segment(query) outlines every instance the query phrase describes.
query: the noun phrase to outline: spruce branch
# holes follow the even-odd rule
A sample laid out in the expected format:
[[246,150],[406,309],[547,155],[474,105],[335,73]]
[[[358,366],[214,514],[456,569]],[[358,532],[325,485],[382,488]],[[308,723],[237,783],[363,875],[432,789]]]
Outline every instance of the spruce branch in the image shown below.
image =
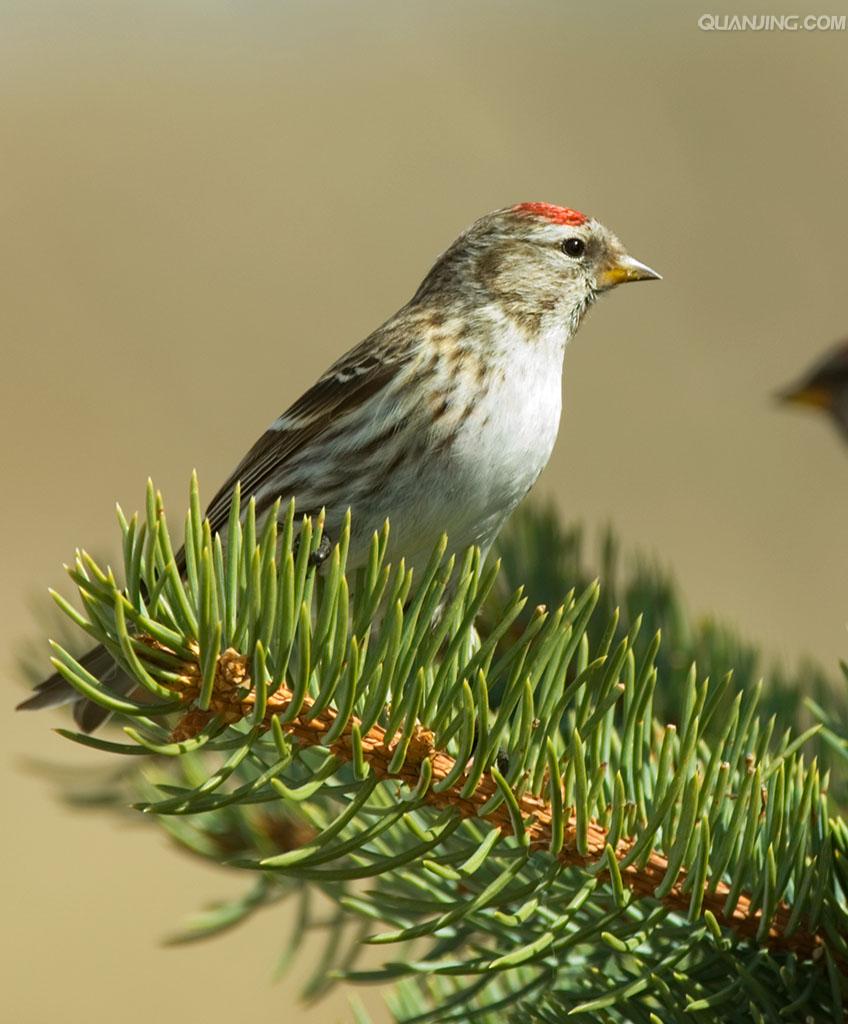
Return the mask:
[[[316,715],[313,701],[306,697],[298,713],[280,728],[303,746],[324,746],[345,762],[361,757],[379,780],[394,780],[418,788],[425,770],[430,785],[423,799],[433,807],[453,809],[458,815],[482,819],[505,835],[517,835],[529,851],[550,850],[561,842],[554,839],[554,811],[550,802],[526,793],[485,812],[504,785],[503,777],[495,766],[466,794],[469,772],[463,768],[452,785],[434,791],[433,785],[457,776],[457,759],[435,747],[433,733],[416,725],[407,739],[387,740],[386,730],[377,723],[362,735],[359,721],[351,716],[336,739],[328,743],[326,738],[340,718],[334,708],[326,708]],[[647,859],[637,862],[628,858],[639,840],[634,835],[619,839],[614,849],[609,844],[610,832],[592,820],[586,824],[583,850],[578,849],[579,823],[574,811],[562,823],[561,847],[557,857],[564,866],[600,869],[612,856],[617,863],[610,868],[636,896],[653,898],[669,872],[669,859],[652,848]],[[700,909],[742,938],[759,937],[768,948],[790,951],[805,959],[817,959],[823,953],[824,936],[804,928],[788,930],[792,910],[785,902],[776,905],[764,931],[762,907],[755,907],[748,893],[738,892],[729,912],[724,908],[732,891],[729,884],[721,882],[712,887],[705,884]],[[215,715],[230,725],[253,714],[256,700],[251,690],[249,658],[230,648],[218,658],[208,711],[188,710],[170,735],[174,743],[195,737]],[[200,664],[186,663],[172,686],[186,704],[195,705],[203,685]],[[285,717],[293,702],[293,692],[284,684],[267,699],[262,725],[268,729],[274,716]],[[692,901],[684,871],[660,899],[670,909],[686,913]],[[405,741],[405,754],[399,765],[392,767],[398,750]]]
[[[312,556],[322,541],[322,517],[296,522],[293,502],[257,524],[253,502],[244,509],[234,494],[225,546],[202,518],[194,480],[185,530],[186,577],[180,578],[162,500],[150,485],[144,518],[119,516],[123,540],[123,580],[81,551],[70,570],[83,610],[56,596],[69,620],[107,648],[138,689],[129,695],[112,677],[96,678],[62,646],[54,644],[54,665],[77,690],[125,722],[123,741],[61,731],[71,739],[114,755],[148,753],[165,773],[145,785],[140,808],[191,851],[255,873],[262,881],[246,898],[211,915],[205,925],[210,934],[303,885],[322,890],[348,919],[359,919],[371,944],[408,950],[373,970],[353,969],[362,934],[346,943],[335,933],[312,987],[317,992],[336,971],[353,981],[398,980],[397,1013],[403,1020],[601,1019],[682,1021],[716,1006],[728,1021],[776,1017],[788,1007],[830,1020],[847,998],[846,826],[828,804],[828,777],[804,749],[821,726],[782,734],[758,714],[759,691],[734,692],[728,675],[711,682],[690,667],[673,722],[654,716],[663,684],[659,634],[641,642],[638,616],[622,627],[614,609],[598,624],[598,584],[567,593],[559,606],[523,614],[526,598],[516,590],[476,629],[498,580],[499,566],[482,567],[476,550],[448,557],[444,539],[419,577],[386,561],[388,527],[373,539],[368,565],[347,573],[348,524],[318,575]],[[302,843],[278,842],[281,812],[298,817]]]

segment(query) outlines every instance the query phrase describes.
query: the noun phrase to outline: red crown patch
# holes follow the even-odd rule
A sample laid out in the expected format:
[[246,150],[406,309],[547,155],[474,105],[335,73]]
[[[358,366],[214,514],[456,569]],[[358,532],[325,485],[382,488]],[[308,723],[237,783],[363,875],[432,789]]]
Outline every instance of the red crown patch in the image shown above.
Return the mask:
[[584,224],[588,219],[584,214],[576,210],[541,202],[527,202],[516,205],[513,209],[517,212],[543,217],[553,223],[571,226],[578,226]]

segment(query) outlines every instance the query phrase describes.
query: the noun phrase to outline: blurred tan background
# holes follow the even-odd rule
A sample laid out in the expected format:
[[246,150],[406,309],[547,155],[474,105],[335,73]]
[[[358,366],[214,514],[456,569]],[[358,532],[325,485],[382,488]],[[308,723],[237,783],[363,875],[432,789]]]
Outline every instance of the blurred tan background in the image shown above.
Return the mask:
[[[810,653],[829,665],[848,653],[847,454],[825,420],[776,408],[771,394],[848,330],[846,289],[848,33],[704,33],[696,27],[703,6],[681,3],[605,6],[575,14],[565,2],[337,2],[8,0],[0,6],[0,317],[2,324],[3,550],[4,786],[6,798],[3,1000],[16,1024],[199,1019],[226,1022],[246,998],[255,1018],[290,1021],[297,982],[314,954],[307,947],[300,970],[274,986],[270,977],[289,922],[277,911],[212,944],[165,951],[158,940],[205,901],[239,891],[241,880],[176,855],[156,830],[66,810],[23,759],[31,755],[70,765],[105,764],[50,732],[62,716],[11,716],[20,692],[16,662],[22,643],[39,635],[32,597],[57,584],[75,545],[114,551],[114,501],[137,509],[149,473],[181,512],[192,466],[210,494],[253,438],[329,363],[407,299],[437,253],[470,221],[490,208],[537,198],[585,209],[617,230],[633,253],[665,274],[663,284],[620,291],[600,303],[567,355],[563,434],[538,489],[591,528],[612,521],[628,547],[653,552],[676,571],[694,611],[720,613],[782,660]],[[343,994],[303,1013],[304,1022],[348,1019]],[[750,2],[724,11],[782,13]],[[143,879],[156,897],[140,900],[131,887]]]

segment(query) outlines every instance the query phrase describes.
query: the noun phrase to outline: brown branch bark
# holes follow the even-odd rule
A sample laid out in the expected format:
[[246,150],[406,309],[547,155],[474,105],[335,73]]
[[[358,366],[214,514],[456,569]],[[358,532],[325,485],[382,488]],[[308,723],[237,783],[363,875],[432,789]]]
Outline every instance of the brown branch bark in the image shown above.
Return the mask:
[[[228,722],[235,722],[253,712],[253,694],[244,695],[243,688],[250,685],[248,659],[230,648],[219,659],[210,711],[188,710],[176,727],[171,738],[176,742],[196,736],[215,713]],[[377,777],[416,786],[423,759],[430,759],[434,783],[445,778],[455,766],[455,759],[434,747],[432,733],[420,727],[410,743],[404,763],[398,772],[388,771],[395,743],[386,743],[384,730],[377,725],[361,738],[364,756]],[[437,793],[430,789],[426,799],[435,808],[453,807],[463,816],[480,818],[507,835],[513,832],[507,808],[503,803],[489,814],[481,815],[480,810],[496,791],[496,783],[486,774],[470,797],[460,796],[465,782],[464,772],[453,786]],[[743,893],[730,914],[723,911],[730,888],[721,881],[714,890],[704,891],[703,908],[712,912],[720,923],[742,938],[753,938],[760,927],[761,911],[752,909],[750,898]],[[790,935],[785,934],[791,908],[781,903],[770,922],[766,943],[774,951],[792,951],[804,959],[818,959],[824,952],[824,937],[801,927]],[[595,821],[588,828],[588,852],[583,856],[576,849],[576,819],[573,815],[565,822],[565,842],[558,857],[564,865],[580,867],[598,862],[606,849],[608,832]],[[324,737],[337,718],[332,708],[310,718],[311,700],[306,699],[298,716],[283,726],[284,730],[303,745],[326,745]],[[545,800],[526,794],[518,800],[532,849],[549,849],[551,839],[551,807]],[[639,897],[653,897],[653,892],[665,875],[668,859],[654,850],[643,867],[632,863],[621,869],[622,882]],[[682,871],[674,886],[662,900],[669,909],[686,913],[691,897],[682,891],[686,876]],[[196,699],[200,689],[199,666],[186,665],[180,691],[187,704]],[[285,684],[268,700],[265,721],[288,710],[293,695]],[[348,760],[352,757],[352,718],[339,738],[328,747],[337,755]],[[616,854],[620,861],[637,841],[632,837],[618,842]]]

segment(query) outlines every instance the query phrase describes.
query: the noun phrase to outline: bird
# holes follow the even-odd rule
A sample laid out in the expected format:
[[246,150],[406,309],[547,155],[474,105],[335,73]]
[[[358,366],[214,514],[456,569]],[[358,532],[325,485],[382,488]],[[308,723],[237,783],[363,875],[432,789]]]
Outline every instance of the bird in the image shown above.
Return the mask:
[[817,362],[799,382],[779,393],[778,398],[782,402],[811,407],[828,413],[844,439],[848,442],[848,338],[835,347],[826,357]]
[[[330,541],[337,536],[348,508],[352,517],[347,566],[353,570],[367,561],[371,535],[390,519],[388,558],[415,569],[427,562],[438,539],[446,532],[452,552],[478,545],[484,558],[507,518],[531,488],[549,460],[560,425],[564,349],[597,298],[622,283],[661,279],[658,273],[628,254],[620,240],[597,220],[574,209],[544,202],[523,202],[491,212],[474,222],[439,256],[410,300],[371,334],[335,362],[300,398],[278,417],[250,449],[212,499],[206,512],[213,533],[225,531],[234,487],[239,483],[243,499],[254,497],[257,516],[294,496],[299,516],[325,511],[325,535]],[[36,709],[73,701],[75,721],[84,732],[93,731],[109,713],[76,693],[58,673],[42,682],[19,709]],[[132,684],[101,646],[81,658],[83,667],[121,693]]]

